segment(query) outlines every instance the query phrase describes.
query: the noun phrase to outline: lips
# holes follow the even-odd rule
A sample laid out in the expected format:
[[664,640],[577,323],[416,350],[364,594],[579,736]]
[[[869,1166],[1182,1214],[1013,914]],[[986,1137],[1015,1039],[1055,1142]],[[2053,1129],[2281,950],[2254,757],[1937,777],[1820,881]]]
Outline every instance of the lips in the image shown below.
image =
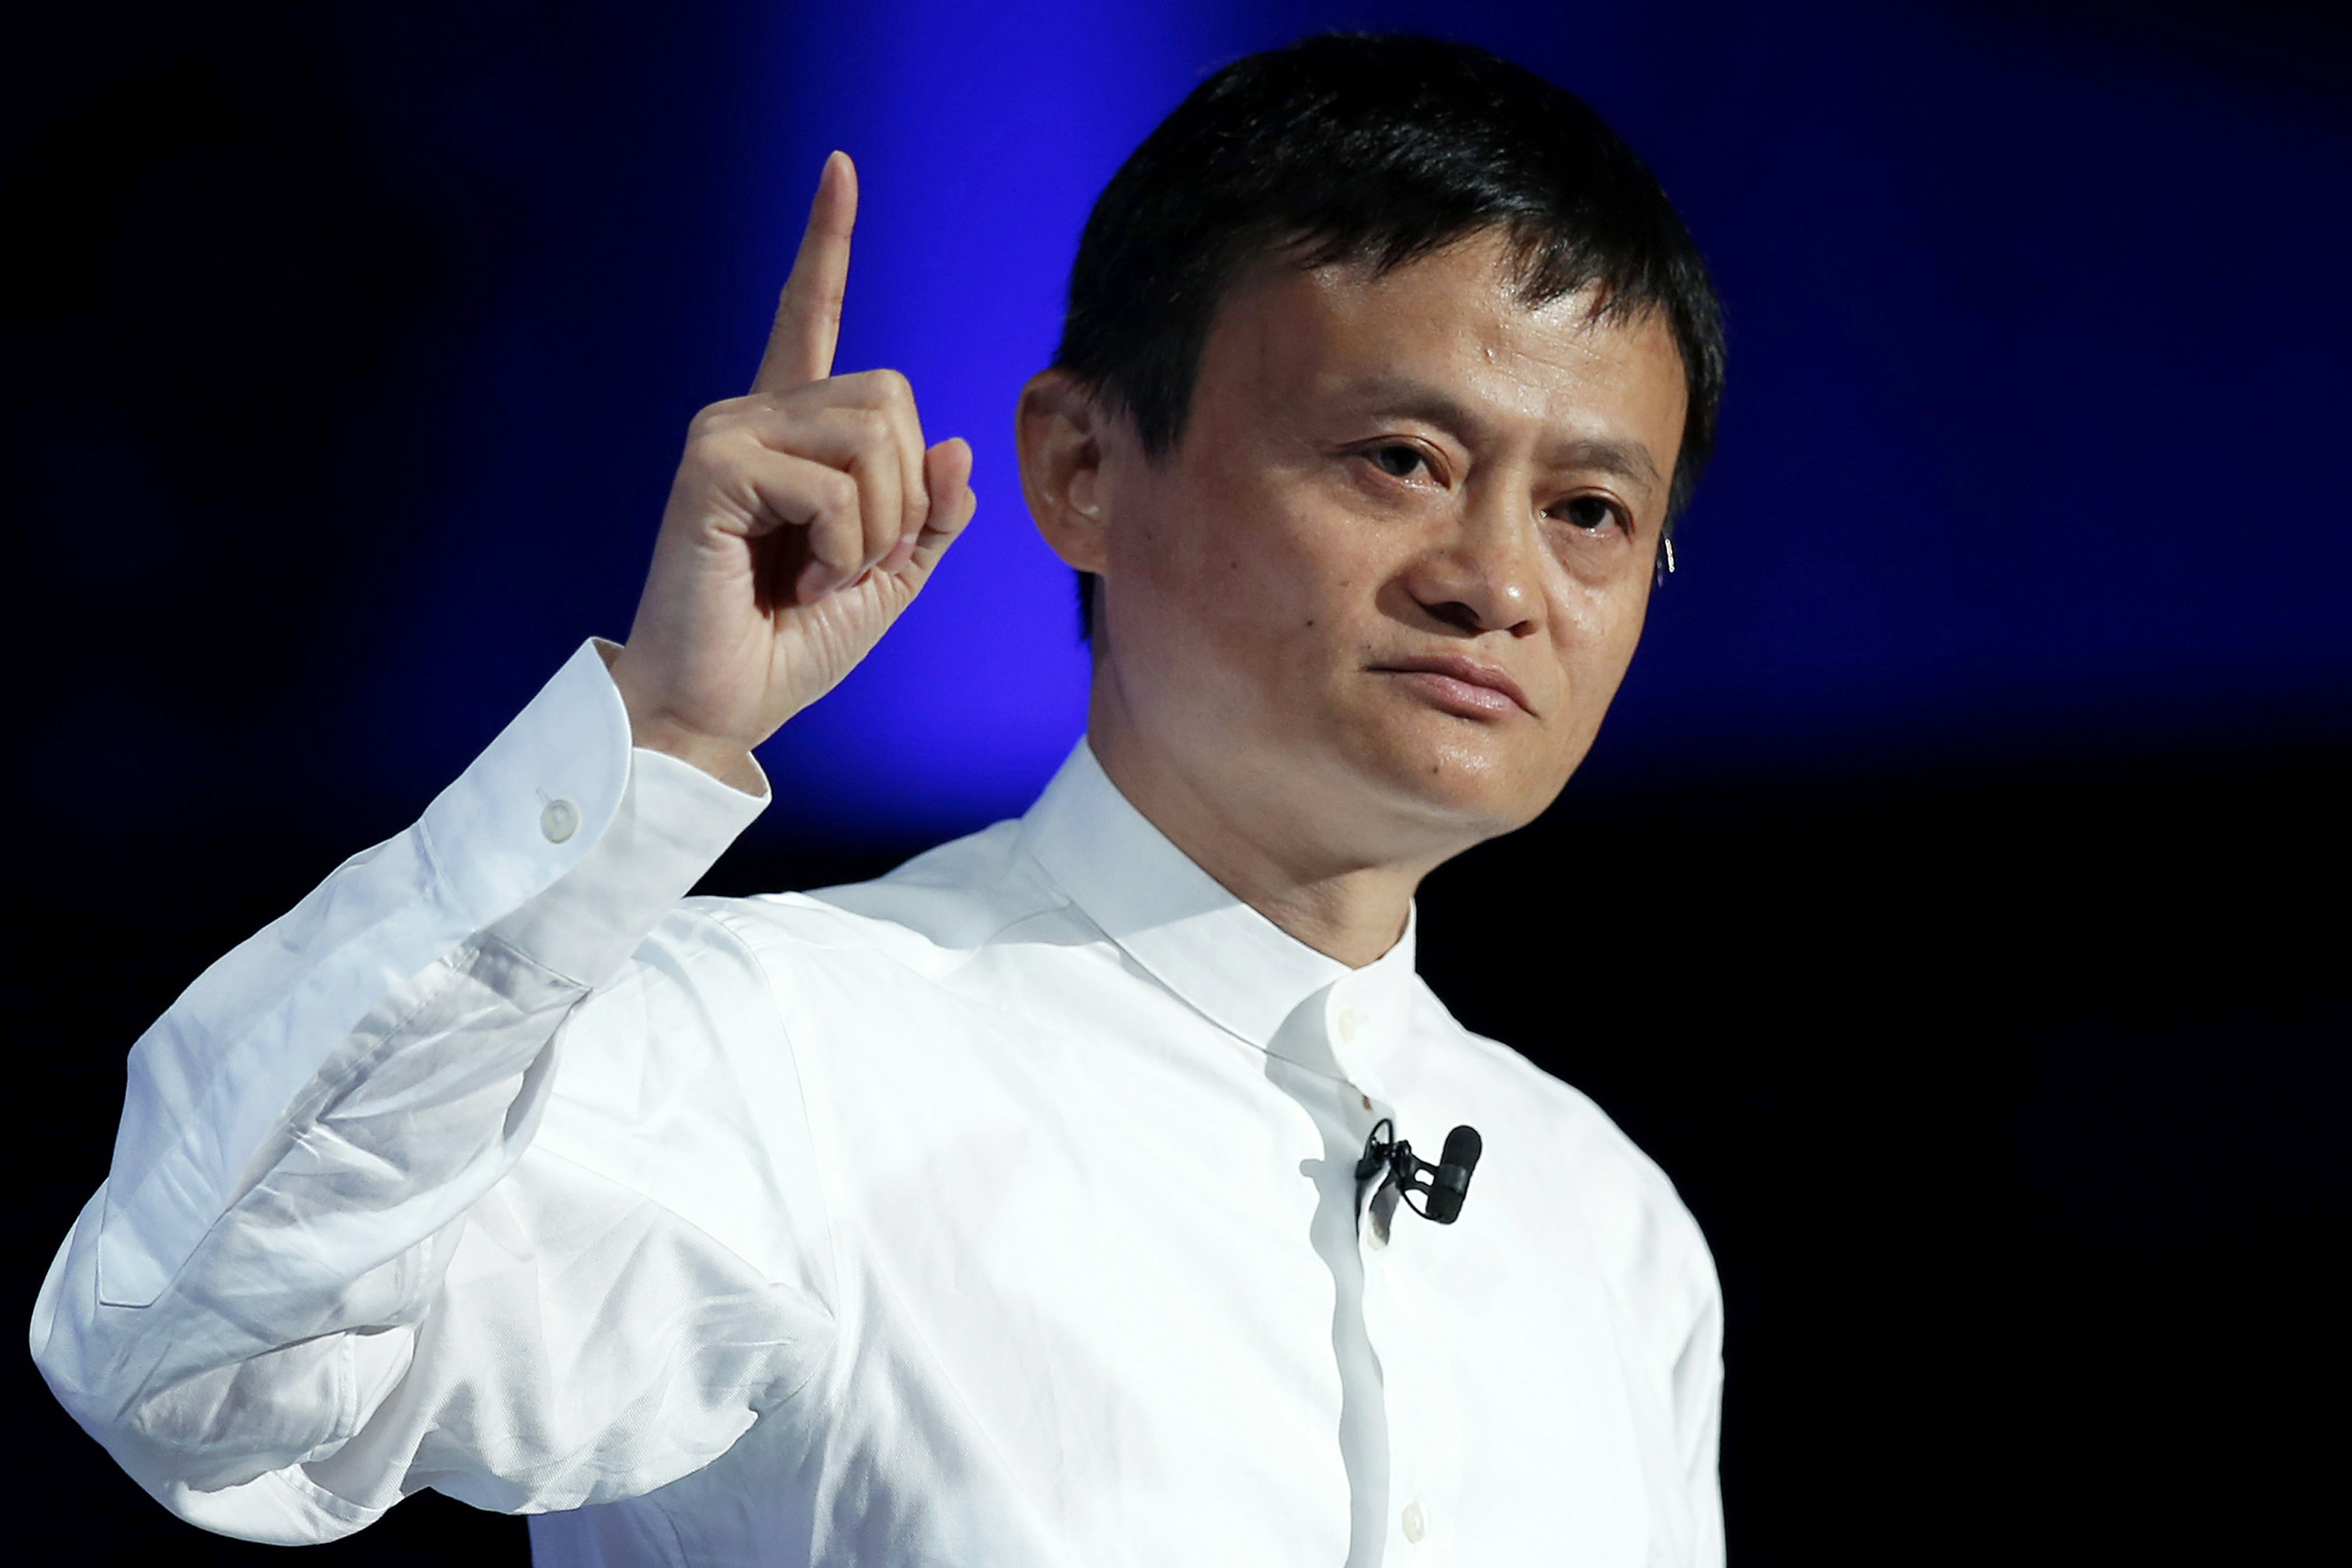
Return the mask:
[[1422,695],[1441,707],[1469,716],[1503,716],[1515,709],[1531,717],[1536,715],[1522,688],[1500,667],[1461,654],[1439,654],[1388,660],[1372,666],[1373,672],[1403,677]]

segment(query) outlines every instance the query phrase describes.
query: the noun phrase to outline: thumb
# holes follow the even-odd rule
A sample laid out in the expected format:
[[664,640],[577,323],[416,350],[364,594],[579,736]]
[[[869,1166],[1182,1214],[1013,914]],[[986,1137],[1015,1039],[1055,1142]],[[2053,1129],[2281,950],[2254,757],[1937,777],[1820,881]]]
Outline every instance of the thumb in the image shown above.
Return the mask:
[[972,450],[964,439],[954,436],[928,448],[924,457],[925,477],[931,502],[925,523],[916,540],[910,560],[917,572],[927,576],[940,556],[962,532],[976,512],[977,499],[970,483],[973,459]]

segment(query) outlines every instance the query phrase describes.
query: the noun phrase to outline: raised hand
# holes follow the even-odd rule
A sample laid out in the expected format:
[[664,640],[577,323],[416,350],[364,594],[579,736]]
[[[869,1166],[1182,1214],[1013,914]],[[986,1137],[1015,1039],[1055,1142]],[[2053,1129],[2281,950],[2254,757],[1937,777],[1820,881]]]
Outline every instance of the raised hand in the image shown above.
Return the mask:
[[845,153],[828,158],[751,394],[707,407],[693,421],[626,645],[610,666],[630,714],[635,744],[672,753],[745,789],[758,787],[749,750],[845,677],[912,600],[974,511],[969,444],[956,438],[926,448],[908,382],[891,370],[832,376],[856,205],[856,172]]

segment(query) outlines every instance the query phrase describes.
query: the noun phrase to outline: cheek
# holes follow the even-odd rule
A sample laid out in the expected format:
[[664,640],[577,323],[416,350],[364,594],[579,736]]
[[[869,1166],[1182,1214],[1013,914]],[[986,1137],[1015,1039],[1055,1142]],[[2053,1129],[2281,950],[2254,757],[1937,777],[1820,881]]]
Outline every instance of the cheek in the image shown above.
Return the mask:
[[[1139,538],[1139,565],[1152,588],[1204,636],[1223,662],[1290,661],[1301,649],[1350,634],[1352,601],[1370,597],[1362,590],[1378,565],[1355,559],[1362,531],[1359,519],[1323,517],[1309,497],[1278,476],[1255,472],[1243,483],[1202,486],[1170,498],[1158,524]],[[1286,665],[1273,675],[1303,673]]]
[[1554,645],[1568,688],[1568,695],[1582,725],[1597,723],[1600,709],[1604,708],[1627,670],[1643,628],[1646,607],[1646,583],[1613,585],[1609,591],[1577,587],[1561,596],[1556,612]]
[[1312,612],[1300,613],[1293,586],[1301,580],[1280,531],[1264,527],[1262,518],[1237,513],[1217,495],[1194,488],[1187,494],[1163,495],[1148,525],[1131,528],[1115,544],[1112,558],[1123,686],[1157,716],[1151,722],[1190,729],[1208,726],[1231,742],[1242,732],[1265,729],[1267,710],[1291,706],[1284,692],[1300,665],[1297,640]]
[[1181,653],[1187,663],[1205,653],[1213,662],[1229,662],[1276,630],[1279,597],[1268,580],[1276,576],[1263,544],[1243,528],[1220,523],[1208,526],[1171,525],[1147,541],[1134,575],[1142,581],[1171,635],[1181,635],[1189,645]]

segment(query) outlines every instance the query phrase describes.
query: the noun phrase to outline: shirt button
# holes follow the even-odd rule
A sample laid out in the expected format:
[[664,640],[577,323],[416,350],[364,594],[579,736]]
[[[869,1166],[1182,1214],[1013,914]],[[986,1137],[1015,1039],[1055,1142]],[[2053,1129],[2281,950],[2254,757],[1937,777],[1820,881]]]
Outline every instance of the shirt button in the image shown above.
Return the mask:
[[1402,1532],[1408,1542],[1417,1543],[1423,1540],[1426,1530],[1425,1515],[1421,1503],[1416,1500],[1409,1502],[1403,1509],[1401,1521]]
[[580,813],[575,804],[568,799],[555,798],[546,803],[540,816],[540,827],[544,837],[551,842],[562,843],[573,835],[580,823]]

